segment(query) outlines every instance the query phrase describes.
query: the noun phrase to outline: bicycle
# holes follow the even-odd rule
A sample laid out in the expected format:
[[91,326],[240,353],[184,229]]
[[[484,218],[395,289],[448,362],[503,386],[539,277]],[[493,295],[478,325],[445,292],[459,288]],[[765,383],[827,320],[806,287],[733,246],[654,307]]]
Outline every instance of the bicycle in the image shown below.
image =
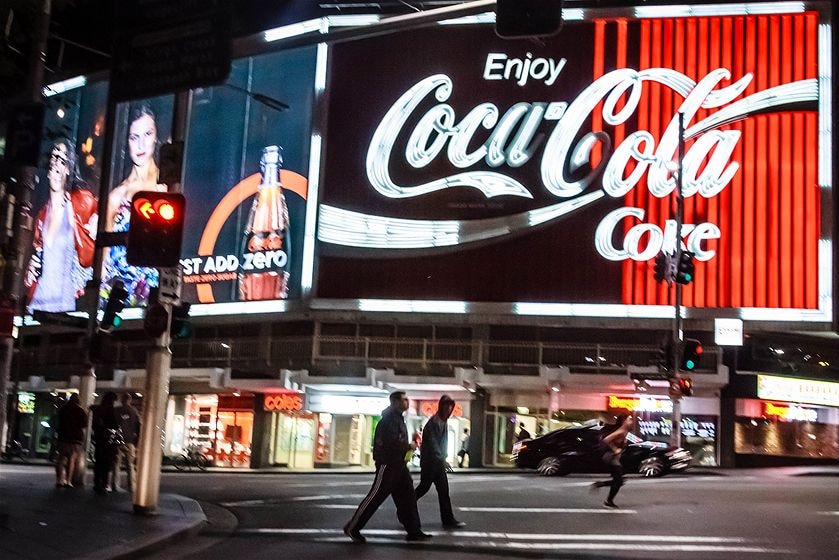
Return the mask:
[[206,471],[207,467],[211,465],[211,459],[199,450],[189,449],[173,459],[173,464],[176,469],[181,471],[190,470],[194,467],[198,468],[201,471]]
[[13,439],[8,442],[0,455],[4,461],[11,461],[15,458],[19,458],[24,463],[28,462],[29,449],[23,447],[19,441]]

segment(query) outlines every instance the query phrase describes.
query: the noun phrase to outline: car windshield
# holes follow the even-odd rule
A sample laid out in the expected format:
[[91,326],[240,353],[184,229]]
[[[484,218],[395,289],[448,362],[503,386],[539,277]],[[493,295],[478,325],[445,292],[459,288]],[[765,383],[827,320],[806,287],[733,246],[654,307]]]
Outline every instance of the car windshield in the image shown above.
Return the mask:
[[628,433],[626,437],[628,442],[632,444],[640,443],[641,442],[646,441],[632,433]]

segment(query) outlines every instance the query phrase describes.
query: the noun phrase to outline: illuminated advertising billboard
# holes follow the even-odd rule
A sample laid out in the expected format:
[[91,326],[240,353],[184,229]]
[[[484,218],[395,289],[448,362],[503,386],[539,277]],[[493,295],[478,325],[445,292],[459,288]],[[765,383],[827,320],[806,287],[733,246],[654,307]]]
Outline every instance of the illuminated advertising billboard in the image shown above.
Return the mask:
[[75,311],[83,305],[80,300],[87,282],[92,279],[94,250],[98,224],[98,192],[101,170],[107,89],[104,83],[62,92],[47,90],[42,149],[42,157],[32,203],[33,233],[32,251],[26,256],[23,274],[23,297],[27,311],[66,312]]
[[[300,296],[311,116],[314,91],[315,48],[310,48],[234,61],[227,85],[193,90],[184,158],[183,193],[186,199],[186,219],[181,262],[184,277],[183,300],[193,303],[208,303],[294,299]],[[159,182],[160,146],[170,141],[174,99],[172,95],[120,104],[117,109],[112,179],[105,230],[117,232],[128,231],[131,197],[141,190],[167,190],[170,186]],[[122,281],[129,293],[129,306],[145,306],[151,288],[158,285],[158,270],[128,265],[124,247],[112,247],[106,251],[100,295],[104,301],[115,280]]]
[[[741,308],[741,318],[787,320],[830,321],[830,220],[824,218],[830,205],[829,51],[824,53],[826,18],[799,5],[778,5],[796,13],[749,15],[748,4],[715,7],[715,17],[669,14],[667,9],[622,11],[619,18],[604,12],[585,12],[605,17],[566,22],[560,33],[541,42],[499,39],[489,24],[440,25],[335,45],[330,54],[328,113],[320,184],[316,296],[337,300],[426,300],[502,304],[515,312],[541,314],[602,314],[606,308],[636,316],[666,316],[662,310],[671,303],[667,285],[654,282],[652,264],[657,253],[674,249],[677,240],[696,255],[696,279],[684,289],[684,303],[699,317],[702,308]],[[679,233],[671,209],[678,170],[678,112],[685,114],[686,140],[682,169],[686,217]]]

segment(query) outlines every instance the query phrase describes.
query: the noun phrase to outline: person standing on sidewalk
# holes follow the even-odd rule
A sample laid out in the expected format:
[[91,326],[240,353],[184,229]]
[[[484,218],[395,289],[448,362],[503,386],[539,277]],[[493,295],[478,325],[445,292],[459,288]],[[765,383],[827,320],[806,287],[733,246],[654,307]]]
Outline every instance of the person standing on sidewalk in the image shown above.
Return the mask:
[[373,457],[376,467],[376,475],[371,489],[359,506],[350,521],[344,526],[343,531],[353,542],[362,543],[366,541],[361,531],[378,508],[388,496],[392,496],[397,509],[397,517],[407,530],[407,541],[419,541],[429,539],[430,535],[422,532],[413,485],[413,481],[406,464],[413,447],[408,438],[407,428],[403,415],[408,408],[408,399],[404,391],[397,391],[390,394],[390,406],[382,412],[382,417],[375,430],[374,439]]
[[627,436],[632,427],[632,416],[626,415],[618,415],[616,424],[616,428],[603,438],[602,442],[604,449],[602,459],[607,466],[612,476],[611,480],[595,482],[591,487],[593,492],[599,488],[609,486],[610,490],[604,506],[615,509],[619,508],[613,501],[623,484],[623,472],[620,458],[627,443]]
[[108,490],[108,482],[116,462],[117,451],[122,442],[119,418],[114,405],[117,399],[116,393],[109,391],[104,395],[101,404],[92,407],[92,434],[95,447],[94,482],[94,491],[98,494],[105,494]]
[[57,427],[56,431],[58,456],[56,463],[56,487],[73,487],[72,482],[78,461],[83,449],[88,420],[87,414],[80,404],[80,399],[78,393],[72,393],[67,401],[59,410],[57,414]]
[[457,455],[458,457],[458,467],[463,468],[464,464],[468,464],[467,462],[469,458],[469,449],[470,437],[468,428],[464,428],[463,433],[463,437],[461,443],[460,449]]
[[422,445],[420,457],[421,475],[421,480],[415,491],[417,500],[423,497],[429,490],[433,482],[437,492],[442,524],[445,529],[453,529],[465,527],[465,523],[457,520],[454,516],[450,498],[447,476],[448,427],[447,422],[452,413],[455,406],[454,400],[448,395],[444,394],[439,400],[437,412],[428,420],[423,429],[422,436]]
[[138,411],[133,407],[131,394],[127,392],[121,395],[121,405],[117,410],[124,442],[118,449],[117,462],[112,486],[113,490],[118,490],[121,467],[125,466],[127,482],[126,489],[132,493],[135,477],[136,446],[139,440],[141,422]]

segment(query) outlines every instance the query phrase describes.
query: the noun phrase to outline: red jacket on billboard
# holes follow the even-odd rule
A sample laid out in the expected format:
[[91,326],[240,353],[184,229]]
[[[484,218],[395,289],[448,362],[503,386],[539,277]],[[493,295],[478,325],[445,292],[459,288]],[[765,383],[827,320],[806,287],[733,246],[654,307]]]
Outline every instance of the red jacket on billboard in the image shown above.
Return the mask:
[[[72,215],[71,227],[73,234],[73,243],[78,261],[78,265],[83,268],[92,267],[94,255],[95,238],[88,229],[91,218],[97,214],[98,207],[97,200],[89,190],[83,189],[78,189],[67,193],[65,200],[69,199]],[[51,210],[51,206],[48,202],[39,212],[36,219],[33,244],[33,252],[27,273],[23,282],[28,289],[28,297],[27,301],[31,302],[33,298],[43,271],[43,230]],[[65,270],[66,275],[74,274],[73,270]],[[83,286],[76,286],[77,295]]]

